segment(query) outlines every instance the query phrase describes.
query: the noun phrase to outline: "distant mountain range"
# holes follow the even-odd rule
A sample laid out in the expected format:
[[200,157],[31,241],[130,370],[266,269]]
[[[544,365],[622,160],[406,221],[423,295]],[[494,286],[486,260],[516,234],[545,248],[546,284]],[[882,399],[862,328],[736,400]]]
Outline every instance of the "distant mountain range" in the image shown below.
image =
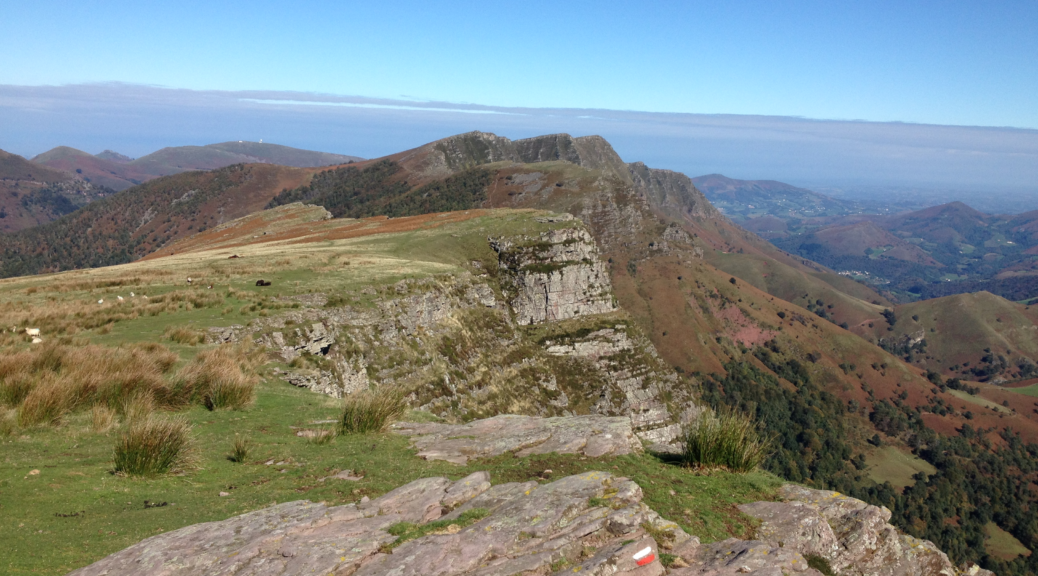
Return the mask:
[[889,298],[904,301],[986,290],[1014,301],[1038,297],[1038,211],[1009,216],[988,215],[959,201],[900,214],[874,205],[840,200],[780,182],[738,180],[715,174],[692,179],[712,203],[738,224],[791,253],[822,264],[879,289]]
[[155,178],[192,170],[210,170],[241,163],[265,163],[296,167],[314,167],[341,164],[360,160],[359,157],[304,150],[274,144],[238,141],[200,146],[167,147],[142,157],[134,159],[110,150],[94,155],[65,146],[58,147],[34,157],[32,161],[42,165],[78,174],[85,180],[119,191]]

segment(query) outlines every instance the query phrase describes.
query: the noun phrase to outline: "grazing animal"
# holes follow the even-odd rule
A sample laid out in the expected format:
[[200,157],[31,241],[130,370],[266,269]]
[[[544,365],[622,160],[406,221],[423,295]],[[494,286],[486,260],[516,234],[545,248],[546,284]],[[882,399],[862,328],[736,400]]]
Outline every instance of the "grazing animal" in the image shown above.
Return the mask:
[[190,277],[187,278],[187,283],[190,284],[192,284],[192,278]]
[[260,280],[257,281],[255,285],[260,287],[269,286],[271,285],[271,282],[260,279]]
[[212,285],[208,285],[208,288],[206,288],[210,290],[214,287]]
[[121,296],[117,296],[117,300],[120,301],[124,301],[124,298]]
[[234,254],[230,256],[229,255],[228,259],[234,259],[241,258],[236,254]]
[[98,302],[98,304],[103,304],[104,300],[103,299],[99,299]]
[[42,342],[42,339],[38,337],[34,337],[31,342],[33,344],[38,344]]
[[131,298],[135,297],[134,291],[133,293],[131,290],[130,294]]
[[33,336],[33,337],[41,335],[40,334],[40,329],[38,328],[27,328],[26,327],[25,332],[28,336]]

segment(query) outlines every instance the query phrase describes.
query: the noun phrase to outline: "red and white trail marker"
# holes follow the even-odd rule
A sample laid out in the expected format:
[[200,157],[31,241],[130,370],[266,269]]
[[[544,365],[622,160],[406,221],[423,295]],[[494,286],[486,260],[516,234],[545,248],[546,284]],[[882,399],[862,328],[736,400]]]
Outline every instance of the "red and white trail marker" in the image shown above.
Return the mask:
[[656,558],[651,547],[647,547],[634,554],[633,557],[637,566],[643,566],[653,562]]

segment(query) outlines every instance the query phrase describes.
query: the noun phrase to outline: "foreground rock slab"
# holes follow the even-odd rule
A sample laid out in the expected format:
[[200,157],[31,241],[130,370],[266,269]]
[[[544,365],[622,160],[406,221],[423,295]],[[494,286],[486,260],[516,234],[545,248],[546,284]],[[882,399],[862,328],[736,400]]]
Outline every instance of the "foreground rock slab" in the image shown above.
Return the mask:
[[[759,502],[739,507],[762,521],[755,541],[731,539],[704,545],[642,503],[642,490],[634,481],[602,472],[587,472],[540,485],[537,481],[491,485],[488,472],[476,472],[455,482],[441,477],[418,479],[373,500],[333,508],[303,500],[284,504],[221,521],[195,525],[154,537],[71,573],[75,576],[125,576],[142,574],[164,576],[291,576],[307,574],[366,576],[540,576],[570,574],[646,576],[823,576],[809,565],[806,555],[824,557],[839,576],[992,576],[986,569],[956,570],[932,543],[898,534],[887,522],[890,511],[835,493],[788,485],[779,490],[786,502]],[[661,562],[666,557],[670,563],[669,573]]]
[[502,415],[461,425],[433,423],[397,423],[391,429],[396,433],[411,436],[413,443],[418,450],[418,456],[428,460],[443,460],[458,464],[466,464],[470,459],[495,456],[510,453],[522,456],[551,453],[568,454],[581,454],[591,457],[634,453],[642,450],[641,444],[632,429],[630,418],[600,416],[596,415],[546,418],[511,415]]
[[[362,504],[331,507],[306,501],[286,503],[219,522],[199,524],[153,537],[71,573],[76,576],[185,575],[281,576],[310,574],[403,575],[505,575],[521,573],[549,574],[556,570],[596,575],[619,574],[654,576],[663,574],[659,545],[648,533],[665,536],[667,547],[699,543],[673,523],[664,520],[641,502],[642,491],[635,482],[600,472],[587,472],[542,485],[535,482],[503,484],[491,487],[484,471],[454,482],[444,478],[422,478]],[[442,519],[443,528],[391,548],[397,539],[387,529],[401,522],[422,523]],[[468,510],[479,509],[486,516],[468,525],[458,519]]]

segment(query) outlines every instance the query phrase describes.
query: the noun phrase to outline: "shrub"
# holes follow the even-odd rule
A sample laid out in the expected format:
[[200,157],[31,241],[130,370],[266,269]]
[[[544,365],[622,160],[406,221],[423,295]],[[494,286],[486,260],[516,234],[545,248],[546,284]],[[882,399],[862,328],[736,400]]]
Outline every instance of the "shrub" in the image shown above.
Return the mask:
[[395,419],[401,416],[406,409],[406,403],[403,394],[397,389],[381,388],[374,392],[369,391],[358,393],[347,398],[344,404],[343,410],[339,423],[339,434],[360,434],[383,431]]
[[154,475],[182,469],[187,464],[190,447],[190,426],[183,417],[164,418],[151,416],[129,424],[127,430],[118,438],[115,448],[115,471],[131,475]]
[[742,414],[726,410],[718,414],[706,409],[695,422],[687,426],[683,433],[683,459],[687,465],[709,468],[723,468],[735,472],[747,472],[753,470],[768,456],[770,441],[760,435],[754,423],[749,417]]
[[236,434],[231,453],[228,457],[228,460],[237,463],[244,463],[247,459],[252,447],[251,441],[246,436],[240,436]]
[[834,570],[826,559],[820,556],[812,554],[805,554],[805,558],[808,563],[808,567],[819,571],[825,576],[837,576]]

